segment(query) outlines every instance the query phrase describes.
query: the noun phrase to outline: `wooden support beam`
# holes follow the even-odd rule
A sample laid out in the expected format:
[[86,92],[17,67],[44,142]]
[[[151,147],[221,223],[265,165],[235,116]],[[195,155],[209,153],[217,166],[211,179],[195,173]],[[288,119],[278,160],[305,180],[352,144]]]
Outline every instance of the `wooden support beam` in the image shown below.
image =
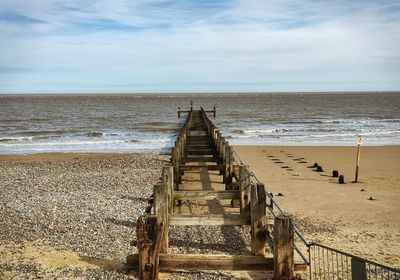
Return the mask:
[[161,270],[188,270],[192,271],[213,270],[254,270],[273,271],[273,257],[268,257],[240,255],[211,255],[189,254],[160,254],[160,266]]
[[248,165],[240,165],[239,168],[239,180],[240,202],[240,210],[241,214],[250,216],[250,207],[251,187],[249,167]]
[[175,191],[175,199],[186,200],[202,200],[223,199],[235,199],[239,198],[239,192],[237,191],[224,191],[202,190],[197,190],[193,191],[192,190],[188,191]]
[[[159,271],[179,271],[188,270],[192,271],[221,270],[235,270],[258,271],[273,271],[273,261],[271,257],[252,256],[242,255],[216,255],[216,258],[212,255],[182,254],[159,254]],[[130,270],[139,268],[139,254],[134,254],[132,255],[128,255],[126,261],[126,268]],[[306,271],[308,267],[306,264],[300,263],[295,263],[295,271]],[[189,264],[188,261],[192,260],[193,258],[194,262]],[[209,265],[209,261],[214,264]]]
[[274,225],[274,279],[288,280],[292,280],[294,276],[294,234],[292,220],[286,216],[280,215],[275,218]]
[[187,152],[187,155],[209,155],[218,156],[216,151],[202,150],[191,150]]
[[198,215],[192,215],[176,214],[172,214],[169,219],[169,224],[175,226],[198,225],[212,225],[216,226],[227,225],[250,225],[249,218],[241,215],[227,214],[220,214]]
[[181,165],[180,167],[179,165],[179,170],[184,171],[203,171],[216,170],[220,170],[224,168],[224,166],[222,165]]
[[158,279],[159,267],[159,247],[161,236],[161,232],[162,228],[160,226],[157,222],[157,217],[153,215],[146,215],[138,217],[136,228],[137,238],[137,244],[139,259],[139,274],[142,280],[149,280]]
[[221,162],[222,160],[221,158],[217,157],[209,157],[205,156],[207,157],[187,157],[182,159],[183,164],[184,163],[193,162]]
[[[168,206],[168,215],[172,214],[173,213],[174,205],[174,196],[175,198],[174,192],[174,188],[173,167],[170,165],[168,164],[164,166],[164,167],[166,175],[167,190],[168,196],[168,202],[167,200]],[[167,221],[168,223],[168,218]]]
[[254,255],[265,256],[265,249],[267,229],[266,203],[266,194],[265,189],[263,184],[252,185],[251,194],[251,229],[252,233],[251,240],[251,250]]
[[198,152],[196,151],[203,152],[213,152],[217,150],[214,148],[209,147],[205,148],[200,147],[196,147],[194,148],[187,148],[187,152]]
[[187,145],[188,149],[197,148],[214,148],[212,144],[208,143],[198,143],[192,144],[194,143],[188,143]]
[[168,203],[169,205],[168,198],[168,191],[167,182],[155,184],[153,189],[154,201],[154,213],[157,217],[158,223],[162,225],[162,228],[160,242],[160,246],[159,248],[161,253],[166,253],[168,250]]

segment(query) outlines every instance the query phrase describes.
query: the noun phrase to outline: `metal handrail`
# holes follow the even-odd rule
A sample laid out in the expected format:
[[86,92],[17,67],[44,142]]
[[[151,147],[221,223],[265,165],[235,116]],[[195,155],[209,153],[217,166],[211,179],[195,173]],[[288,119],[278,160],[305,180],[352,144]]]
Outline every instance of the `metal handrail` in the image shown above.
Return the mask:
[[351,258],[354,259],[358,260],[362,262],[369,263],[373,265],[381,267],[396,273],[400,273],[400,269],[395,268],[391,267],[372,261],[343,251],[336,249],[330,247],[316,242],[310,242],[309,245],[309,247],[313,246],[317,246],[334,252]]
[[[288,215],[285,211],[277,202],[271,194],[264,185],[266,192],[266,194],[270,200],[276,207],[283,216],[287,217]],[[303,243],[305,246],[309,247],[311,243],[311,242],[307,241],[306,239],[299,229],[295,224],[293,224],[293,228],[295,233]],[[300,256],[307,265],[309,264],[309,260],[307,258],[301,251],[295,243],[294,245],[295,249]],[[238,164],[244,165],[244,162],[235,151],[233,151],[234,159]],[[250,174],[256,181],[257,183],[261,183],[261,182],[253,171],[251,171]],[[272,207],[267,207],[270,212],[273,216],[275,219],[276,215],[273,211]]]

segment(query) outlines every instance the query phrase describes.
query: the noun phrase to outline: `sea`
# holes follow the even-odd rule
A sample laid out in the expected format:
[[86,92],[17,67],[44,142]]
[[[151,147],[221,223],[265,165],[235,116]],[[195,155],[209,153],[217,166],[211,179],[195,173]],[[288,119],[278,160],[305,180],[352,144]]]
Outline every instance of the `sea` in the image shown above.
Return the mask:
[[0,95],[0,154],[22,154],[52,152],[144,152],[167,153],[173,145],[179,129],[185,120],[186,115],[182,113],[181,118],[177,118],[177,109],[188,110],[193,102],[193,109],[213,110],[216,106],[216,117],[211,113],[207,114],[231,144],[243,145],[348,146],[356,146],[358,136],[362,136],[364,145],[400,145],[400,92],[365,92],[356,93],[275,93],[207,94],[125,94],[52,95]]

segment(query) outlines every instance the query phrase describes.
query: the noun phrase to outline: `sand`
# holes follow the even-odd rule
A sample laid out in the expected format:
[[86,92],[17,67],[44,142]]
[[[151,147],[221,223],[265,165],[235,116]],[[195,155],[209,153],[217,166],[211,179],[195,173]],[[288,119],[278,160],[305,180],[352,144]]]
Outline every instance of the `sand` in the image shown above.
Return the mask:
[[[362,147],[361,152],[358,183],[351,183],[355,175],[356,147],[292,147],[258,146],[236,146],[235,150],[244,162],[249,165],[252,170],[273,194],[285,211],[294,216],[309,240],[317,242],[373,260],[396,267],[400,265],[400,146]],[[337,178],[332,178],[332,170],[337,170],[345,177],[345,184],[339,184]],[[316,163],[320,164],[325,172],[318,173],[309,167]],[[280,192],[284,196],[276,196]],[[276,163],[278,160],[283,163]],[[286,166],[290,168],[281,168]]]
[[[356,147],[304,147],[236,146],[234,148],[242,159],[276,197],[282,207],[293,217],[308,239],[373,260],[396,267],[400,267],[400,146],[362,147],[360,164],[359,183],[350,183],[354,179]],[[64,231],[49,231],[49,236],[38,235],[48,231],[33,230],[23,241],[19,236],[18,227],[15,228],[15,238],[2,237],[0,241],[0,276],[6,279],[19,275],[29,278],[41,277],[76,278],[105,277],[122,279],[135,278],[124,271],[123,260],[126,254],[136,252],[127,245],[134,234],[134,222],[146,203],[145,199],[151,191],[151,184],[155,182],[158,173],[155,169],[160,167],[164,158],[118,154],[56,154],[16,155],[0,155],[0,164],[3,180],[1,187],[22,188],[21,180],[13,181],[14,175],[5,173],[10,167],[29,170],[24,176],[24,180],[36,182],[32,185],[42,191],[41,181],[48,175],[69,186],[65,176],[79,179],[71,185],[80,192],[79,184],[92,187],[88,182],[94,175],[97,183],[101,185],[103,180],[108,180],[116,191],[115,195],[106,188],[98,191],[95,198],[99,201],[105,196],[114,202],[103,207],[108,216],[94,213],[88,216],[99,219],[100,224],[113,229],[107,233],[96,227],[93,231],[105,240],[115,239],[121,248],[117,250],[113,242],[96,244],[90,249],[79,247],[75,239],[63,245],[53,241],[53,232],[60,234],[60,238],[66,238]],[[217,244],[210,244],[209,250],[202,244],[198,247],[191,242],[185,243],[185,234],[177,232],[172,241],[172,252],[197,252],[198,248],[211,252],[228,250]],[[164,275],[163,279],[228,279],[234,275],[224,272],[219,274],[211,273],[201,274],[184,274]],[[346,184],[338,184],[337,178],[331,178],[332,170],[337,170],[344,175]],[[83,197],[82,210],[69,209],[71,216],[79,218],[87,206]],[[211,205],[216,202],[209,202],[206,206],[219,211],[234,211],[223,205]],[[147,186],[142,198],[140,192],[133,197],[133,188],[139,189],[144,181]],[[315,162],[319,163],[326,172],[318,173],[309,168]],[[220,182],[214,182],[212,175],[209,184],[203,186],[204,189],[220,187]],[[261,279],[266,276],[248,273],[244,278]],[[122,213],[127,206],[134,210],[130,213]],[[149,160],[153,162],[151,168],[146,167]],[[4,220],[0,226],[9,229]],[[115,208],[120,202],[125,208]],[[87,242],[91,243],[92,238],[89,234]],[[7,193],[4,189],[0,189],[2,195]],[[43,222],[43,227],[47,230],[48,225]],[[30,192],[29,197],[36,198]],[[112,220],[110,215],[117,215]],[[223,231],[221,238],[226,238]],[[54,186],[59,194],[58,186]],[[280,192],[284,196],[276,196]]]

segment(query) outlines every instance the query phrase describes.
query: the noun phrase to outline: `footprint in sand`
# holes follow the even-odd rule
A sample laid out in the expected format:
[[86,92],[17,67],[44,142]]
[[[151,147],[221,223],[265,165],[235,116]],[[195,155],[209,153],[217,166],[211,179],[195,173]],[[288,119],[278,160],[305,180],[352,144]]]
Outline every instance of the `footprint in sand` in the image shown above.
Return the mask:
[[295,169],[290,168],[287,168],[286,171],[293,171]]
[[287,169],[290,167],[288,166],[283,166],[280,168]]
[[298,161],[298,163],[302,163],[303,164],[308,162],[304,160],[300,161]]
[[274,158],[270,160],[274,161],[280,161],[280,159],[276,158]]
[[271,158],[275,158],[274,157],[273,155],[267,155],[267,157]]
[[285,162],[279,161],[274,161],[275,164],[283,164]]

